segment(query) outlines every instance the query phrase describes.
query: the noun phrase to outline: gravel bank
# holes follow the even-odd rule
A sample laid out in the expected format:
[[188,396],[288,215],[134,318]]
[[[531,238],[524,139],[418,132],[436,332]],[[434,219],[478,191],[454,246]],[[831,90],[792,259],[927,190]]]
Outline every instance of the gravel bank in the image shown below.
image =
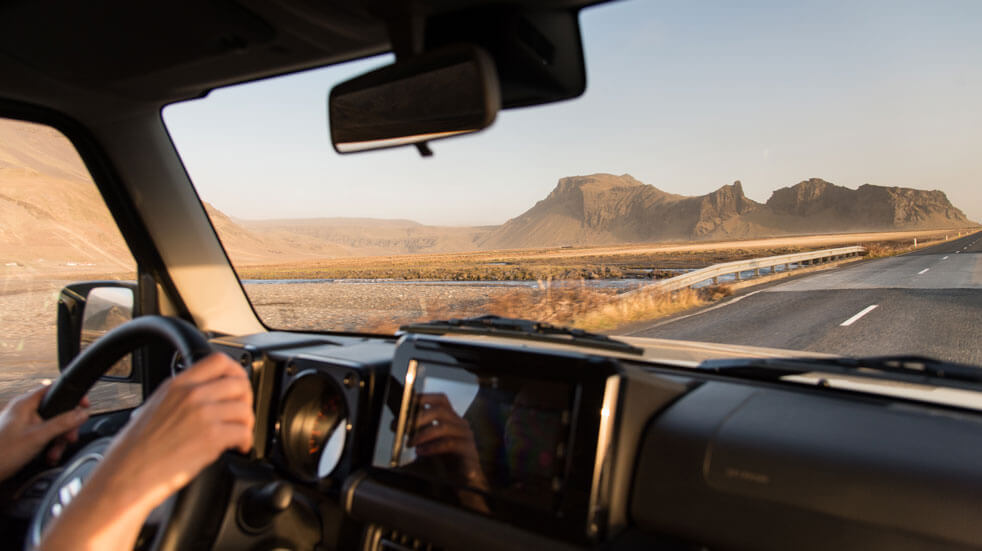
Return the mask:
[[358,331],[391,330],[391,326],[410,320],[484,315],[486,305],[496,297],[518,290],[533,293],[535,289],[525,286],[508,286],[492,284],[469,284],[377,282],[352,283],[346,282],[324,282],[295,284],[246,284],[245,288],[259,316],[268,326],[276,328]]

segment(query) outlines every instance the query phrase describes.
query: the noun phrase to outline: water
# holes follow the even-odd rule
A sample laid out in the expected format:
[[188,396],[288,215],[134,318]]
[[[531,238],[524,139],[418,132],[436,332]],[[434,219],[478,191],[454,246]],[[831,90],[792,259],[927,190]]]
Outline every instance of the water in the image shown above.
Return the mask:
[[[243,284],[251,285],[338,284],[383,284],[412,286],[416,285],[461,286],[481,286],[535,288],[540,286],[539,281],[515,280],[476,280],[470,281],[448,280],[410,280],[358,278],[326,279],[250,279],[242,280]],[[624,278],[618,279],[571,280],[552,280],[549,285],[554,288],[585,286],[590,288],[628,290],[644,286],[657,280]],[[656,268],[631,270],[638,273],[669,272],[680,274],[691,272],[693,268]],[[760,275],[762,276],[785,271],[784,264],[774,267],[760,268]],[[718,277],[719,283],[732,283],[738,281],[735,273]],[[752,269],[740,273],[740,280],[752,279],[756,275]],[[694,285],[693,288],[700,288],[712,284],[712,280],[708,279]],[[789,269],[794,270],[801,266],[793,262]]]
[[[416,285],[459,286],[484,286],[538,288],[540,284],[536,281],[516,280],[482,280],[468,281],[446,280],[406,280],[384,279],[339,279],[246,279],[241,282],[247,285],[268,285],[277,284],[281,285],[324,284],[383,284],[412,286]],[[650,282],[649,280],[635,279],[614,279],[604,280],[554,280],[549,283],[550,287],[557,288],[585,286],[591,288],[624,289],[632,289]]]

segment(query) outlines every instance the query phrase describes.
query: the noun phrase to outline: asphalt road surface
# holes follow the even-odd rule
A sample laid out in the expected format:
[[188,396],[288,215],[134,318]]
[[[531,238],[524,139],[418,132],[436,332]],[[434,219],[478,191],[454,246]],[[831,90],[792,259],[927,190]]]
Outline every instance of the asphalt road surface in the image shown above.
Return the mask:
[[814,351],[854,356],[897,354],[917,354],[945,360],[982,365],[982,236],[981,232],[900,256],[867,261],[759,288],[698,311],[634,329],[630,335]]

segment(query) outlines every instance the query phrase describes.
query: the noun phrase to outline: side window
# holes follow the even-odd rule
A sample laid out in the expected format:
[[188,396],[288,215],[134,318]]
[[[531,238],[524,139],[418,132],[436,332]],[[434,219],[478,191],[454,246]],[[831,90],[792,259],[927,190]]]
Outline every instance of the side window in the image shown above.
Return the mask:
[[[136,265],[84,164],[70,141],[57,130],[43,125],[0,118],[0,405],[58,375],[56,320],[59,291],[70,283],[89,280],[136,280]],[[102,382],[89,395],[95,412],[137,406],[141,398],[139,384]]]

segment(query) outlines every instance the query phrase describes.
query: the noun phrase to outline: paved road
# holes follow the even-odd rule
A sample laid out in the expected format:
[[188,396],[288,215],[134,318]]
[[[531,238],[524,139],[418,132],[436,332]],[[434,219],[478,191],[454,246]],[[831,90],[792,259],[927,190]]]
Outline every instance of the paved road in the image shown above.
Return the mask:
[[982,236],[981,232],[901,256],[867,261],[773,285],[743,294],[708,308],[634,330],[630,335],[761,346],[851,355],[916,354],[982,366]]

